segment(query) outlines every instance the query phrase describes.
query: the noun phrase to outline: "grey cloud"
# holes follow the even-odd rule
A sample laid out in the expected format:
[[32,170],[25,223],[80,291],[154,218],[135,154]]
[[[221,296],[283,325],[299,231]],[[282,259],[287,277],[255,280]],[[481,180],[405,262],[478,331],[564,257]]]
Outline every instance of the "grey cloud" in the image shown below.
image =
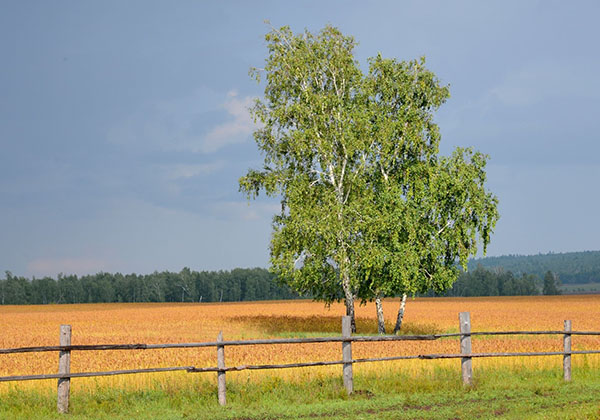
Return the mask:
[[222,104],[215,107],[216,93],[202,89],[189,96],[148,104],[114,126],[108,132],[108,141],[114,144],[129,147],[143,147],[158,150],[185,151],[194,153],[213,154],[227,145],[245,142],[255,127],[248,110],[254,99],[249,96],[239,98],[235,92],[220,96],[217,100]]

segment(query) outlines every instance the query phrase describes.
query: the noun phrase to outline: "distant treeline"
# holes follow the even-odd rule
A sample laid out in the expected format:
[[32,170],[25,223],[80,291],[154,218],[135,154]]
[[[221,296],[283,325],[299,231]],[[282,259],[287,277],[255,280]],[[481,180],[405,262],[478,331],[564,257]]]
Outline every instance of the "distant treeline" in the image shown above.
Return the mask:
[[523,273],[533,274],[542,279],[547,271],[551,271],[559,276],[563,284],[574,284],[600,282],[600,251],[586,251],[582,252],[558,253],[541,254],[528,256],[514,255],[495,257],[489,257],[470,261],[468,269],[473,270],[479,265],[489,269],[499,268],[500,267],[507,271],[520,275]]
[[[178,273],[165,271],[146,275],[101,273],[79,277],[75,275],[59,275],[57,279],[47,277],[30,279],[13,275],[7,271],[5,278],[0,280],[0,304],[98,303],[108,302],[222,302],[291,299],[299,298],[298,294],[276,281],[275,276],[266,269],[259,268],[212,272],[203,271],[199,272],[185,268]],[[543,279],[531,274],[516,275],[502,269],[488,270],[479,265],[475,270],[461,274],[453,286],[444,296],[497,296],[551,294],[557,294],[558,277],[547,272]]]
[[461,273],[451,289],[446,292],[444,296],[468,297],[475,296],[517,296],[521,295],[558,294],[559,278],[554,273],[546,272],[541,278],[533,274],[527,274],[515,275],[510,271],[506,271],[502,269],[489,270],[480,265],[473,270]]
[[246,269],[235,269],[231,271],[199,272],[185,268],[178,273],[170,272],[156,272],[147,275],[98,273],[79,277],[75,275],[59,275],[57,279],[48,277],[31,279],[15,276],[8,271],[5,278],[0,280],[0,304],[91,303],[110,302],[218,302],[293,299],[299,296],[286,286],[278,284],[274,279],[274,275],[262,268]]

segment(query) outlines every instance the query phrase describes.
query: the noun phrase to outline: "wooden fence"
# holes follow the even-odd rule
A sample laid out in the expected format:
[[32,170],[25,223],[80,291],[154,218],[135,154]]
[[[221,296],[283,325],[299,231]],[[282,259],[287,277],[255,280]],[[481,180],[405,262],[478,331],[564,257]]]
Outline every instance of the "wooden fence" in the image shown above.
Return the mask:
[[[0,382],[52,379],[58,379],[58,395],[57,408],[60,413],[67,413],[69,409],[70,378],[107,376],[128,374],[176,371],[185,371],[190,373],[217,372],[218,384],[218,400],[221,405],[226,405],[226,372],[248,370],[293,368],[317,366],[342,365],[344,386],[350,395],[353,391],[353,364],[358,363],[416,359],[461,359],[462,380],[465,385],[471,385],[473,376],[472,358],[495,357],[553,356],[563,356],[563,373],[565,382],[571,380],[571,355],[576,354],[600,354],[600,350],[571,351],[571,339],[573,335],[599,336],[600,332],[588,331],[572,331],[570,320],[564,321],[564,330],[546,331],[527,331],[471,332],[470,312],[461,312],[459,316],[459,333],[420,335],[382,336],[351,336],[350,317],[342,317],[342,335],[338,337],[263,339],[232,341],[224,341],[220,332],[216,342],[181,343],[165,344],[123,344],[71,345],[71,325],[61,325],[60,330],[59,346],[47,346],[0,349],[0,354],[7,354],[37,352],[59,352],[58,374],[47,374],[0,377]],[[217,367],[207,367],[184,366],[93,372],[70,372],[71,351],[125,350],[181,348],[201,348],[203,347],[217,347]],[[342,360],[283,364],[244,365],[231,367],[225,365],[225,347],[231,346],[263,345],[305,343],[330,343],[339,341],[342,345]],[[401,355],[389,357],[352,359],[352,342],[363,342],[421,341],[436,340],[445,337],[460,337],[460,353],[450,354],[437,354]],[[471,337],[486,335],[563,335],[563,352],[523,352],[471,353]]]

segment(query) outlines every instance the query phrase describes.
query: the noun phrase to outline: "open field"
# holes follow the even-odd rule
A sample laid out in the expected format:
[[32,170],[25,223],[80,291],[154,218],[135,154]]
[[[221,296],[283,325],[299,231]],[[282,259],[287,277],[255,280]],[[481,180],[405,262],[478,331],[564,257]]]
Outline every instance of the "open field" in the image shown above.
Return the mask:
[[[58,332],[60,323],[70,323],[73,328],[73,344],[138,343],[163,343],[213,341],[222,329],[226,340],[265,337],[339,335],[343,305],[339,304],[326,308],[321,303],[306,301],[282,301],[276,302],[212,304],[97,304],[0,307],[0,326],[3,332],[0,341],[1,348],[58,344]],[[403,333],[457,332],[459,311],[471,311],[473,331],[530,330],[561,330],[565,319],[572,319],[574,330],[600,330],[600,295],[581,296],[456,298],[421,298],[408,301]],[[210,348],[89,352],[73,352],[71,372],[175,366],[216,366],[216,350]],[[226,365],[273,363],[292,363],[302,361],[340,360],[340,343],[240,347],[227,349]],[[198,382],[200,374],[211,378],[215,374],[160,373],[103,378],[77,378],[72,381],[73,392],[107,386],[133,390],[146,388],[162,382],[176,387]],[[354,358],[426,353],[458,353],[459,345],[457,339],[444,339],[431,342],[357,343],[352,346]],[[473,337],[473,352],[504,351],[562,351],[562,336],[509,337]],[[30,354],[0,355],[0,375],[12,375],[57,372],[57,353]],[[403,361],[355,365],[355,375],[394,370],[415,377],[439,369],[450,368],[458,370],[459,362],[455,360],[435,361]],[[341,369],[335,366],[276,371],[246,372],[228,374],[228,381],[251,382],[274,376],[293,381],[304,381],[324,377],[339,377]],[[474,361],[475,376],[478,368],[503,367],[555,368],[560,372],[561,357],[539,358],[478,359]],[[358,333],[374,333],[376,329],[374,306],[369,305],[357,308]],[[0,384],[0,391],[15,389],[54,390],[55,380]],[[573,350],[600,349],[600,337],[575,336],[573,340]],[[582,366],[594,368],[600,366],[600,356],[573,356],[574,377]],[[398,305],[398,300],[389,300],[383,303],[388,319],[393,319]]]
[[[163,373],[96,378],[76,378],[72,380],[71,419],[149,418],[172,419],[234,419],[259,420],[311,418],[404,419],[494,418],[515,419],[576,419],[600,417],[600,355],[573,356],[573,382],[563,383],[560,357],[477,359],[473,360],[475,385],[466,389],[461,385],[459,360],[415,360],[355,365],[355,395],[347,396],[341,382],[341,366],[227,373],[228,405],[224,408],[216,403],[216,374]],[[326,309],[321,303],[302,301],[278,302],[211,304],[103,304],[0,307],[0,347],[57,345],[59,324],[68,323],[73,327],[73,344],[136,343],[161,343],[213,341],[222,329],[226,340],[272,337],[339,335],[344,307],[338,304]],[[564,319],[572,319],[574,330],[600,330],[600,295],[546,297],[422,298],[408,301],[403,332],[409,334],[453,332],[458,331],[458,312],[471,311],[473,331],[493,330],[562,330]],[[215,348],[87,352],[72,352],[72,372],[174,366],[216,366]],[[65,418],[56,413],[56,380],[0,383],[0,418],[23,419],[52,419]],[[341,355],[340,343],[294,345],[227,347],[226,360],[228,365],[328,360],[339,360]],[[353,343],[354,358],[424,353],[457,353],[459,348],[458,340],[450,338],[427,342]],[[473,351],[562,351],[562,336],[473,337]],[[55,373],[57,368],[57,353],[0,355],[0,375]],[[358,334],[376,333],[375,309],[371,306],[357,308]],[[573,336],[573,350],[600,349],[600,337]],[[394,319],[399,300],[389,300],[384,302],[387,318]]]

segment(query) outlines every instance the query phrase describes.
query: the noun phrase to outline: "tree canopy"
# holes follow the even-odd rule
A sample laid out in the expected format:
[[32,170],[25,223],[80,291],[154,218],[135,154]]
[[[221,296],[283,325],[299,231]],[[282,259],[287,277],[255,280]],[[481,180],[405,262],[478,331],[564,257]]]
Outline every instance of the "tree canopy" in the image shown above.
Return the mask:
[[457,277],[456,260],[464,266],[477,249],[477,238],[481,239],[485,249],[498,216],[496,198],[484,189],[486,156],[469,149],[458,149],[449,157],[439,157],[440,134],[432,113],[449,98],[449,90],[426,68],[424,59],[406,62],[377,56],[369,60],[368,71],[364,74],[353,54],[355,41],[330,25],[315,34],[306,31],[296,35],[287,27],[272,30],[266,36],[268,51],[265,67],[251,71],[258,81],[265,77],[264,98],[257,100],[252,110],[255,120],[261,124],[253,136],[264,157],[263,169],[250,169],[240,180],[240,189],[253,199],[262,191],[281,198],[281,212],[274,216],[270,249],[272,269],[301,295],[307,293],[328,303],[343,298],[348,315],[353,317],[355,299],[366,301],[382,296],[447,289]]
[[558,287],[560,283],[557,275],[551,271],[547,271],[544,276],[543,283],[543,287],[542,291],[544,295],[556,295],[561,293]]

